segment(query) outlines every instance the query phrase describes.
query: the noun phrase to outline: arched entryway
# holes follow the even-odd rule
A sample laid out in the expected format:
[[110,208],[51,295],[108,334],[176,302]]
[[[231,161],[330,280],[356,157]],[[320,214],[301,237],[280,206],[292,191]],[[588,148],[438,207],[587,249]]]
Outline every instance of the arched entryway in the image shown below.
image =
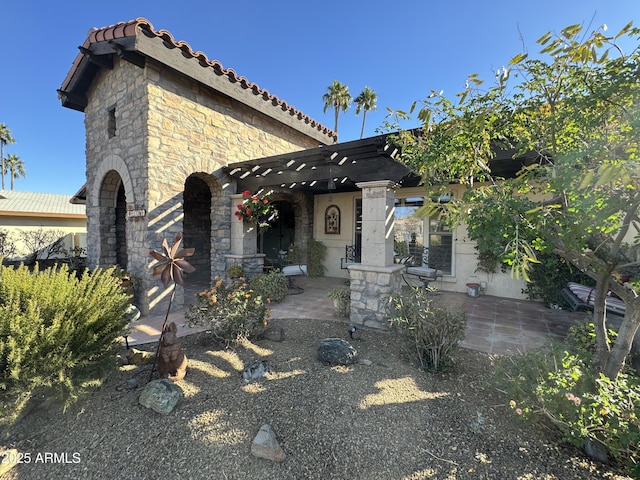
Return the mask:
[[99,234],[100,249],[99,264],[103,266],[116,265],[125,270],[128,268],[128,263],[126,203],[126,194],[122,179],[117,171],[111,170],[105,176],[101,185],[99,199]]
[[270,228],[258,236],[258,252],[266,254],[267,258],[273,257],[275,252],[288,250],[295,242],[295,214],[293,205],[289,201],[282,200],[272,202],[278,213],[278,218],[272,223]]
[[197,270],[189,275],[190,279],[196,281],[209,281],[211,274],[211,249],[212,227],[212,217],[214,213],[212,207],[212,190],[217,183],[210,175],[198,173],[189,176],[185,182],[183,197],[184,216],[183,221],[183,246],[189,248],[195,248],[194,254],[188,260]]
[[290,250],[293,245],[297,253],[304,256],[299,261],[305,261],[308,243],[312,237],[313,229],[313,195],[299,191],[283,191],[275,189],[270,191],[269,197],[278,210],[279,216],[270,229],[258,236],[258,252],[266,255],[265,263],[277,261],[277,252],[281,250]]

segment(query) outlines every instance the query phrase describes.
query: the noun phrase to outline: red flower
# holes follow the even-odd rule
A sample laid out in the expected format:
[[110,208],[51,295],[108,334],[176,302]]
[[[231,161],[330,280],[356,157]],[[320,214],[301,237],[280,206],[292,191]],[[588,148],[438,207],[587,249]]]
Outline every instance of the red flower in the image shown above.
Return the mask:
[[238,210],[242,210],[243,209],[243,205],[242,204],[238,204],[237,207]]
[[267,198],[263,199],[263,202],[265,205],[268,204],[268,200],[266,199]]
[[251,210],[250,209],[246,209],[246,214],[250,215],[251,214]]
[[249,198],[251,196],[251,192],[249,190],[245,190],[243,193],[243,198]]

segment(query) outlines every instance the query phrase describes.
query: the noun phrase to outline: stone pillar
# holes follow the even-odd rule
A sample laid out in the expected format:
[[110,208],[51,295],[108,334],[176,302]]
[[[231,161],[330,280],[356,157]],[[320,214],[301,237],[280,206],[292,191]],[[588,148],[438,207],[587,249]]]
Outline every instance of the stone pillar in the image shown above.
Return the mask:
[[394,208],[395,193],[392,187],[393,183],[389,181],[360,182],[356,185],[362,189],[362,246],[361,263],[349,265],[351,297],[351,310],[350,319],[353,324],[382,329],[388,328],[384,319],[385,309],[385,297],[401,288],[401,275],[404,267],[393,263],[394,254],[393,250]]
[[257,253],[257,239],[258,229],[257,224],[250,224],[239,220],[235,214],[238,204],[242,203],[243,199],[242,194],[230,194],[232,208],[231,209],[231,254],[225,255],[227,268],[233,265],[238,265],[242,267],[246,276],[251,277],[262,273],[263,271],[265,254]]
[[362,189],[362,251],[361,258],[362,264],[377,266],[386,266],[393,265],[393,246],[394,206],[395,194],[392,181],[382,180],[384,181],[363,182],[355,184]]

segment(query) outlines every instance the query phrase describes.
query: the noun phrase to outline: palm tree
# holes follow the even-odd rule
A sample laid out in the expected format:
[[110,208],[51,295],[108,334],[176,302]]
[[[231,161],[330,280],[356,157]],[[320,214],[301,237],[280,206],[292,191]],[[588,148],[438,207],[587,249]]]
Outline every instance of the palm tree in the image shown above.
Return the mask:
[[363,119],[361,133],[360,138],[363,137],[367,112],[371,110],[377,110],[377,103],[376,105],[377,98],[377,94],[372,90],[369,87],[365,86],[361,93],[356,97],[354,101],[356,105],[356,115],[359,115],[361,110],[363,110]]
[[332,84],[328,88],[327,93],[323,94],[324,108],[323,112],[326,112],[328,108],[333,108],[335,112],[335,125],[334,129],[337,138],[338,134],[338,118],[340,109],[345,113],[350,106],[352,98],[349,92],[347,85],[344,85],[335,79]]
[[4,177],[5,167],[4,147],[6,144],[10,144],[15,143],[15,139],[11,135],[9,128],[3,123],[0,123],[0,155],[1,161],[0,172],[2,172],[2,180],[1,184],[3,191],[5,187]]
[[11,154],[6,158],[5,165],[5,170],[3,170],[3,178],[6,173],[9,173],[10,175],[11,190],[14,190],[14,180],[21,176],[24,178],[26,178],[23,161],[15,154]]

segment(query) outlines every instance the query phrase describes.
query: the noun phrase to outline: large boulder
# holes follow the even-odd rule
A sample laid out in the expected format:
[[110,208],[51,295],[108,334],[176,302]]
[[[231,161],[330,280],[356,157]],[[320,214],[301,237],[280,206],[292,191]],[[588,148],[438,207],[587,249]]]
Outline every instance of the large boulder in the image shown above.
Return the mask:
[[320,341],[317,351],[317,357],[321,362],[332,365],[350,365],[358,362],[358,355],[357,350],[346,341],[340,338],[328,338]]
[[148,383],[144,388],[139,397],[139,403],[144,406],[151,409],[160,414],[167,415],[171,413],[184,397],[182,389],[177,385],[167,379],[162,378]]

